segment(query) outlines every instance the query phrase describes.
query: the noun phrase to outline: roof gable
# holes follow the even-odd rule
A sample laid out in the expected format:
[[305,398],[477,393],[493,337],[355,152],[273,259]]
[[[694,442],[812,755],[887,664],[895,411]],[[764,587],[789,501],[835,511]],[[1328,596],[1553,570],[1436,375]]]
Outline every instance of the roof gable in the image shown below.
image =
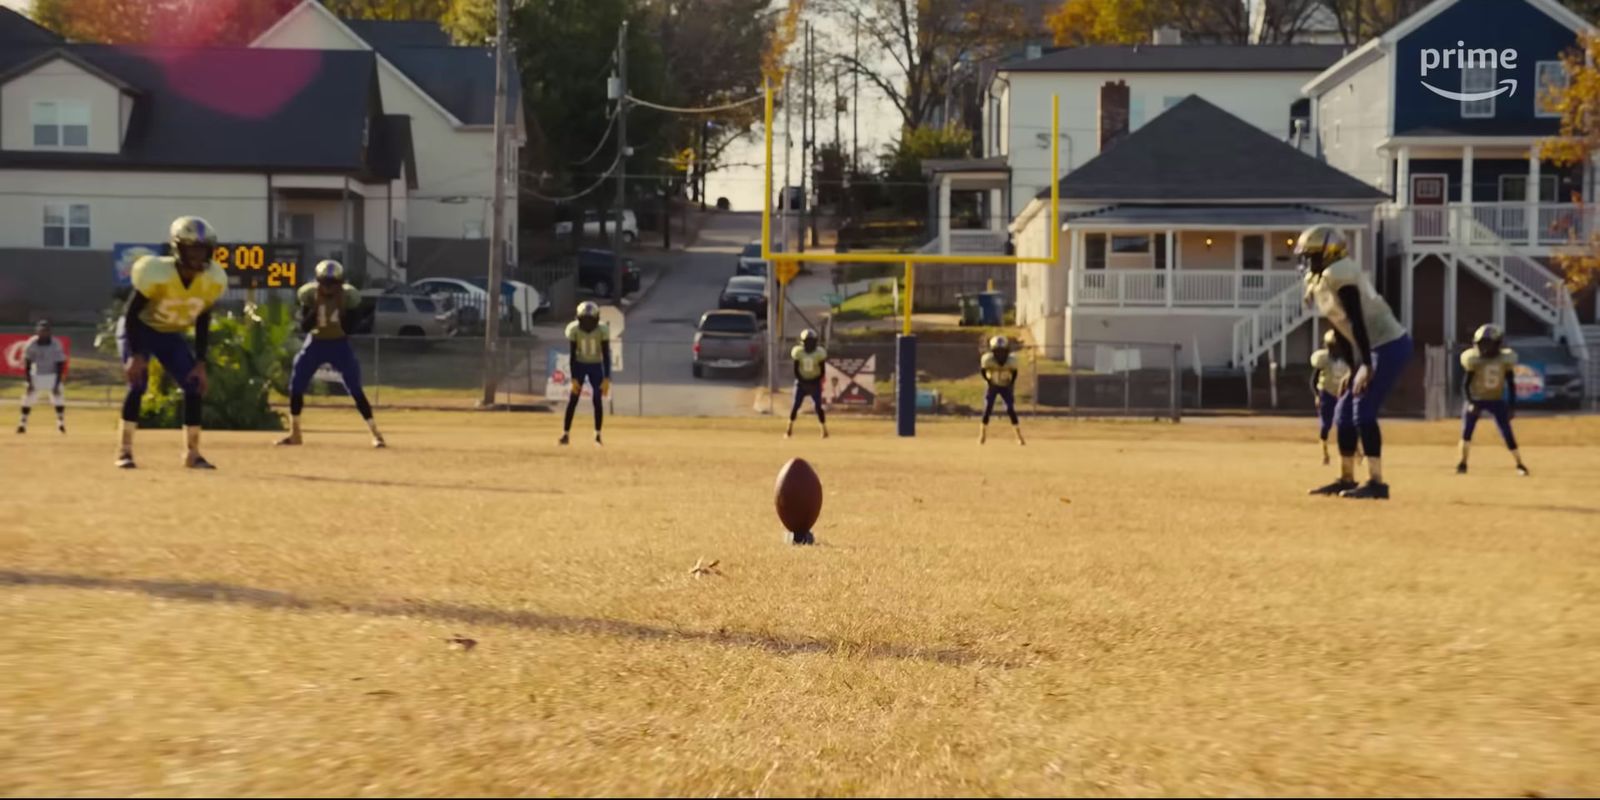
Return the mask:
[[130,93],[137,93],[137,88],[118,76],[77,55],[68,45],[33,50],[31,55],[21,49],[13,51],[14,55],[22,57],[8,65],[4,60],[0,60],[0,86],[57,60],[66,61],[123,92]]
[[1389,195],[1300,151],[1193,94],[1060,180],[1060,198],[1073,200],[1237,202],[1244,201],[1381,201]]
[[373,53],[358,51],[84,45],[69,45],[52,48],[19,48],[0,51],[0,71],[9,56],[24,63],[54,57],[58,50],[111,76],[138,93],[120,153],[91,153],[0,151],[0,166],[214,169],[254,172],[279,171],[332,171],[366,175],[370,166],[361,138],[369,117],[380,105]]
[[0,43],[11,45],[43,45],[64,43],[63,37],[41,26],[19,13],[9,8],[0,7]]

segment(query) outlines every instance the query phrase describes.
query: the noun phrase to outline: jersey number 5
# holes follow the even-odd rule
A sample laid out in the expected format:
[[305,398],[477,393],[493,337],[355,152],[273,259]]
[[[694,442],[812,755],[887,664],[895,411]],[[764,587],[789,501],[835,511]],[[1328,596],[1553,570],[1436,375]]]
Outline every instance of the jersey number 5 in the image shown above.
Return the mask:
[[186,326],[192,324],[205,307],[205,302],[201,298],[193,297],[178,298],[168,297],[161,300],[155,308],[156,319],[163,324],[177,326]]

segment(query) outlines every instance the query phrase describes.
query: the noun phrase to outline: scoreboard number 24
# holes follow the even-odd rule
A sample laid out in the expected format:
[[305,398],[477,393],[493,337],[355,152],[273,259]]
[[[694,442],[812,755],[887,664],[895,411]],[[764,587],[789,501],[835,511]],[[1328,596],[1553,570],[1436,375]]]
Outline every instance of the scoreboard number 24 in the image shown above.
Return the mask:
[[213,259],[231,275],[236,276],[239,285],[247,287],[294,288],[299,285],[298,276],[301,249],[298,245],[225,244],[217,246]]

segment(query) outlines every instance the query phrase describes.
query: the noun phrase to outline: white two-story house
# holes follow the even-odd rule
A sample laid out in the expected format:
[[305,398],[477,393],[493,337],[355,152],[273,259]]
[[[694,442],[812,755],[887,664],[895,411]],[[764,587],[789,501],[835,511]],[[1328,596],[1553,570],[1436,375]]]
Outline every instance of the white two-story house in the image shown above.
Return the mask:
[[119,244],[163,242],[172,219],[193,213],[210,220],[226,243],[267,244],[275,239],[278,221],[309,193],[342,197],[323,216],[327,244],[349,260],[356,275],[369,279],[390,277],[402,245],[390,233],[404,227],[414,171],[409,118],[387,112],[379,92],[378,62],[369,52],[69,44],[9,11],[0,8],[0,316],[10,318],[94,319],[110,298],[115,285],[113,252]]
[[[1559,133],[1559,118],[1541,102],[1549,88],[1567,82],[1560,56],[1576,47],[1579,35],[1592,27],[1555,0],[1437,0],[1383,35],[1369,41],[1307,84],[1321,154],[1327,163],[1391,193],[1394,201],[1382,209],[1380,284],[1420,344],[1462,344],[1482,323],[1495,322],[1513,334],[1549,336],[1593,366],[1600,348],[1594,292],[1571,297],[1551,265],[1552,256],[1593,229],[1595,214],[1575,201],[1594,196],[1594,165],[1559,166],[1540,158],[1539,143]],[[1593,393],[1600,379],[1591,369],[1588,389]]]
[[[255,40],[251,47],[368,52],[375,58],[378,85],[385,109],[409,117],[417,164],[407,228],[395,235],[408,246],[401,258],[413,276],[450,274],[479,276],[486,269],[494,182],[494,54],[492,48],[455,46],[440,25],[427,22],[340,19],[316,0],[304,0]],[[526,140],[518,73],[512,69],[507,98],[512,111],[507,157],[506,229],[508,262],[517,263],[517,155]],[[306,225],[318,226],[331,195],[308,201],[323,203],[294,211],[277,222],[281,235],[304,233]]]

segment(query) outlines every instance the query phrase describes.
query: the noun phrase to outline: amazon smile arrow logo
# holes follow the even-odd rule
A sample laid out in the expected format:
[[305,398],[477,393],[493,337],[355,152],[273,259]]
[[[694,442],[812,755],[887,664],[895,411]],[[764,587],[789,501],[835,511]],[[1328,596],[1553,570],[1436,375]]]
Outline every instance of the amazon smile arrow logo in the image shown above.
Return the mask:
[[1513,78],[1500,79],[1498,88],[1470,92],[1441,89],[1425,80],[1431,71],[1439,69],[1480,70],[1487,72],[1491,82],[1501,71],[1514,73],[1517,68],[1518,53],[1515,49],[1467,48],[1465,42],[1458,40],[1455,48],[1425,48],[1420,50],[1420,67],[1421,85],[1436,95],[1456,102],[1470,102],[1487,100],[1503,95],[1514,96],[1519,82]]
[[1468,102],[1486,100],[1504,94],[1508,96],[1514,96],[1518,83],[1515,79],[1505,79],[1500,81],[1501,87],[1495,90],[1469,93],[1456,92],[1440,89],[1424,81],[1421,82],[1422,86],[1439,96],[1455,101]]

